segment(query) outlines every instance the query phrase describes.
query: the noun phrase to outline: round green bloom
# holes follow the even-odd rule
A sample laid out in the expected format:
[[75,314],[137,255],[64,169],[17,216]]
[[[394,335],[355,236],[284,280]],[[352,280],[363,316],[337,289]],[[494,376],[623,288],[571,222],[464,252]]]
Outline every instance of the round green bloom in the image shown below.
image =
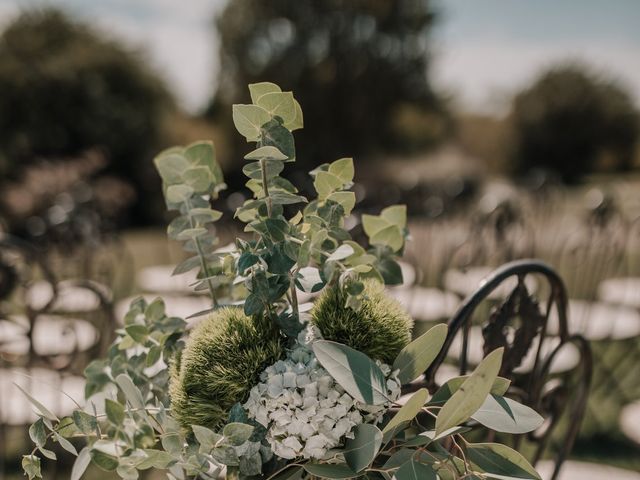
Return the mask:
[[230,408],[237,402],[245,402],[252,387],[258,383],[261,372],[267,367],[283,357],[285,353],[284,342],[277,328],[267,319],[247,317],[240,308],[224,308],[216,311],[199,325],[192,332],[178,361],[172,368],[170,386],[171,407],[174,417],[184,426],[199,425],[211,428],[216,428],[226,421]]
[[344,290],[338,287],[328,288],[320,295],[312,310],[312,323],[317,326],[325,339],[342,343],[362,352],[371,358],[388,364],[392,364],[399,352],[410,342],[413,320],[397,301],[386,294],[383,285],[374,280],[366,280],[364,284],[364,298],[360,309],[356,311],[346,306],[347,294]]

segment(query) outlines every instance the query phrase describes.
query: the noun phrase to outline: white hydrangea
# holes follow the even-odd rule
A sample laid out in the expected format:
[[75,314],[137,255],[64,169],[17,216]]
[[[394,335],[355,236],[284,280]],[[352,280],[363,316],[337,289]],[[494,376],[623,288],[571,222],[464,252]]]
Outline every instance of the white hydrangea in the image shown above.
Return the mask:
[[[268,429],[266,437],[275,455],[285,459],[302,458],[323,459],[330,449],[337,447],[347,438],[352,438],[352,428],[361,423],[378,423],[390,405],[371,406],[358,402],[346,392],[320,364],[311,349],[312,342],[320,338],[319,330],[309,328],[302,331],[293,350],[289,351],[286,358],[267,368],[260,376],[261,382],[251,390],[249,398],[244,407],[250,417]],[[387,379],[388,396],[393,402],[400,397],[400,382],[387,364],[378,363]]]

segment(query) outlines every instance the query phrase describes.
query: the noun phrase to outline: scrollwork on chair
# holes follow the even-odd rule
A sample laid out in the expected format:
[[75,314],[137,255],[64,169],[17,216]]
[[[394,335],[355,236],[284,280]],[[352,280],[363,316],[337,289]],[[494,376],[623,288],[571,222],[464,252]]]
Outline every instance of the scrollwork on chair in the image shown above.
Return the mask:
[[[0,241],[0,271],[2,290],[0,300],[0,320],[13,325],[16,332],[24,330],[21,334],[16,333],[16,337],[0,343],[0,353],[4,362],[15,366],[28,367],[41,366],[60,371],[74,370],[79,373],[84,367],[85,360],[104,353],[112,340],[114,324],[112,301],[109,294],[93,282],[86,280],[73,280],[58,282],[41,253],[27,242],[11,236],[1,236]],[[58,309],[63,288],[73,288],[77,292],[92,295],[95,299],[95,309],[80,316],[89,317],[81,320],[67,318],[76,314]],[[51,348],[39,349],[34,335],[38,327],[51,328],[55,325],[65,343],[65,347],[60,349]],[[73,322],[83,322],[84,330],[93,328],[97,333],[95,342],[81,342],[78,336],[78,329],[68,327]],[[39,339],[51,343],[46,335],[39,335]]]
[[[477,291],[465,299],[449,323],[449,332],[444,345],[437,358],[425,374],[423,384],[411,384],[407,390],[413,390],[425,384],[433,393],[438,386],[435,380],[436,374],[449,354],[455,338],[459,335],[463,336],[461,351],[458,360],[460,374],[465,374],[467,370],[470,328],[478,306],[509,279],[516,276],[517,284],[502,303],[493,307],[493,311],[482,325],[483,351],[485,355],[496,348],[505,347],[504,359],[501,374],[513,381],[508,394],[537,411],[546,419],[544,426],[524,437],[533,443],[534,449],[531,459],[534,463],[543,457],[561,418],[566,418],[568,423],[555,457],[555,469],[551,480],[557,479],[562,464],[572,449],[585,411],[592,373],[592,357],[588,342],[582,336],[569,334],[567,323],[567,293],[562,280],[554,270],[544,263],[536,260],[520,260],[505,264],[487,277]],[[561,353],[572,345],[577,349],[579,360],[575,368],[560,375],[552,372],[552,365]],[[546,279],[546,299],[544,311],[527,290],[524,280],[527,275],[535,275]],[[559,323],[559,335],[555,338],[548,335],[547,328],[551,312],[555,309]],[[520,446],[524,436],[513,435],[512,442],[515,447]],[[550,348],[543,348],[549,341],[557,343]],[[576,381],[577,388],[570,387],[568,383]]]

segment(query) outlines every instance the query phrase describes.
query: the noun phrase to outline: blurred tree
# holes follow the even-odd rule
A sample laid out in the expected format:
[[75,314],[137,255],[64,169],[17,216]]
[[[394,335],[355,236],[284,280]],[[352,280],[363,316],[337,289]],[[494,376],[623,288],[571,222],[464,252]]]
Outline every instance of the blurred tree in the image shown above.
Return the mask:
[[513,160],[515,169],[522,174],[536,167],[556,171],[565,181],[572,182],[599,167],[621,170],[629,169],[633,162],[640,131],[640,116],[628,92],[613,80],[592,73],[588,68],[576,64],[553,68],[545,72],[528,88],[514,98],[511,116],[514,132]]
[[260,0],[232,0],[217,21],[221,42],[220,85],[209,113],[222,121],[227,118],[230,104],[247,101],[246,83],[269,81],[279,84],[284,90],[293,90],[305,113],[305,129],[296,134],[301,169],[342,156],[360,155],[382,150],[402,150],[420,148],[436,143],[448,129],[449,123],[443,100],[435,93],[429,81],[430,54],[429,37],[434,20],[434,14],[427,0],[276,0],[267,2]]
[[78,155],[88,148],[101,147],[109,160],[108,169],[134,182],[140,191],[152,183],[144,176],[152,174],[151,154],[157,149],[164,114],[172,107],[173,101],[162,83],[145,65],[138,56],[112,41],[103,38],[90,28],[71,19],[55,8],[24,12],[7,27],[0,39],[0,173],[14,174],[36,157],[53,157]]

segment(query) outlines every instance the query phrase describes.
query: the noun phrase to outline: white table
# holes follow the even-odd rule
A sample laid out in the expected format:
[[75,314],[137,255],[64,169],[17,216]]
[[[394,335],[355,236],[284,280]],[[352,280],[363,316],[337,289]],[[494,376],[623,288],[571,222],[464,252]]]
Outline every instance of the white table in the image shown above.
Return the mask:
[[623,305],[640,310],[640,277],[620,277],[605,280],[601,282],[598,288],[598,298],[602,301],[615,304]]
[[[37,354],[45,356],[67,355],[77,351],[86,351],[97,343],[99,339],[99,333],[93,325],[85,320],[55,315],[40,315],[35,323],[32,338],[34,349]],[[28,337],[29,323],[27,318],[23,316],[12,316],[11,321],[7,320],[0,321],[0,334],[4,331],[10,334],[9,339],[0,346],[0,351],[17,356],[27,355],[29,351],[29,341]]]
[[[615,467],[595,463],[572,461],[565,461],[562,465],[558,480],[640,480],[640,473]],[[553,462],[549,461],[541,461],[536,466],[536,470],[540,473],[543,480],[551,478],[554,466]]]
[[[579,333],[589,340],[597,341],[606,339],[619,340],[640,336],[640,312],[632,308],[621,305],[615,305],[599,302],[589,302],[581,300],[569,300],[567,326],[570,333]],[[550,313],[548,329],[551,334],[559,334],[559,323],[557,313],[555,309]]]
[[84,391],[85,381],[82,377],[74,376],[66,376],[62,377],[55,371],[45,369],[35,368],[30,370],[20,369],[0,369],[0,418],[0,423],[17,426],[29,424],[38,419],[32,406],[21,391],[15,387],[14,382],[35,397],[45,406],[59,417],[69,415],[76,406],[74,402],[61,392],[65,392],[82,406],[84,402]]
[[[49,311],[66,312],[73,313],[92,312],[98,310],[101,306],[101,301],[99,296],[91,289],[75,285],[70,281],[63,281],[57,284],[57,295],[54,303],[50,306]],[[26,293],[26,299],[28,304],[33,308],[37,310],[41,310],[50,302],[53,297],[54,292],[50,283],[45,281],[37,281],[29,287]],[[94,282],[90,282],[92,287],[101,292],[106,298],[110,298],[111,294],[107,286]]]
[[[457,269],[450,269],[445,272],[444,279],[444,285],[446,289],[465,297],[475,292],[484,282],[485,278],[489,276],[497,268],[486,266],[469,267],[465,270]],[[506,280],[487,297],[496,300],[506,298],[513,290],[517,284],[517,276],[512,276]],[[538,284],[534,276],[528,275],[525,278],[525,284],[530,294],[536,291]]]
[[624,406],[620,416],[619,424],[623,433],[636,443],[640,445],[640,401]]
[[172,276],[172,272],[174,271],[175,265],[158,265],[144,268],[138,272],[136,278],[138,285],[143,291],[161,294],[186,294],[191,295],[195,294],[194,285],[197,281],[197,270],[195,269],[180,275]]
[[[580,355],[578,349],[572,344],[565,344],[555,357],[550,369],[550,373],[559,373],[568,371],[576,367],[580,360]],[[469,332],[467,354],[467,359],[470,366],[479,364],[484,357],[483,349],[484,341],[481,328],[477,326],[472,326]],[[533,344],[519,367],[514,370],[515,373],[526,373],[531,371],[534,365],[536,355],[538,346],[538,340],[534,340]],[[454,339],[447,354],[452,358],[459,359],[462,351],[462,331],[460,331]],[[552,337],[546,337],[543,343],[541,351],[540,359],[544,360],[559,343],[559,339]]]
[[392,289],[389,294],[400,302],[414,320],[419,321],[431,322],[447,320],[454,314],[460,303],[459,299],[455,294],[432,288],[415,287],[410,289]]

